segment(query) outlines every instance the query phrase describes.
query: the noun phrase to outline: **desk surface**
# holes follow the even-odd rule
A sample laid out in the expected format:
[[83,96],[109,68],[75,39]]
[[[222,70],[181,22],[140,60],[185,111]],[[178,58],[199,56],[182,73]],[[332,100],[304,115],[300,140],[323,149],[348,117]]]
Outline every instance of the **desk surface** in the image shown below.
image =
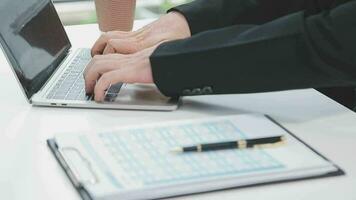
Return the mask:
[[[255,112],[268,114],[340,166],[347,172],[345,176],[270,185],[241,189],[236,189],[177,198],[178,199],[215,199],[220,198],[231,199],[257,200],[263,195],[264,199],[285,199],[292,200],[321,199],[325,200],[340,199],[347,200],[356,199],[355,187],[356,183],[356,157],[352,154],[356,152],[356,114],[317,92],[311,89],[258,94],[238,95],[226,95],[191,97],[184,98],[183,103],[179,110],[172,112],[151,112],[137,111],[52,108],[33,107],[27,103],[2,53],[0,52],[0,183],[0,199],[12,200],[17,199],[38,200],[53,199],[80,200],[78,195],[46,146],[46,139],[52,137],[55,132],[72,132],[123,126],[133,124],[210,116],[214,116]],[[74,47],[90,47],[99,35],[96,25],[66,27]],[[136,22],[136,27],[140,26],[147,21]]]

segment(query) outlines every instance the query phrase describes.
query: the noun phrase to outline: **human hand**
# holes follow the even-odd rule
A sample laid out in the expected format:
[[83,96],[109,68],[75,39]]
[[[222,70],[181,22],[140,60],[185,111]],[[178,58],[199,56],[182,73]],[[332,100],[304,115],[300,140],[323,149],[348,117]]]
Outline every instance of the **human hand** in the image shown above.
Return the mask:
[[132,54],[116,54],[96,55],[87,66],[84,72],[86,94],[94,94],[95,101],[99,102],[103,101],[105,96],[105,92],[109,87],[109,86],[120,82],[125,83],[153,83],[153,79],[152,74],[149,58],[157,46],[157,45]]
[[165,15],[164,15],[157,20],[136,31],[132,32],[111,31],[103,34],[96,42],[92,48],[91,52],[92,56],[104,54],[110,54],[114,53],[125,54],[131,54],[153,46],[155,46],[163,42],[190,37],[191,35],[189,27],[187,22],[184,16],[177,12],[171,12]]

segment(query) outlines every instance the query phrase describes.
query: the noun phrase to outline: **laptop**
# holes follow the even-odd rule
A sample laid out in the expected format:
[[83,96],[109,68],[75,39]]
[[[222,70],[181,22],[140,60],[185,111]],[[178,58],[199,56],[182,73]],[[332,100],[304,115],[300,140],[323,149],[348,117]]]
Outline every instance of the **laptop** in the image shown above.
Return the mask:
[[104,102],[100,103],[95,102],[92,96],[86,95],[84,83],[83,72],[86,66],[91,61],[90,49],[80,49],[72,50],[70,42],[53,4],[50,0],[2,0],[0,4],[0,43],[4,53],[29,103],[38,106],[70,107],[85,108],[120,109],[157,110],[175,110],[178,106],[178,99],[163,96],[154,84],[124,84],[120,83],[113,85],[107,90],[107,94]]

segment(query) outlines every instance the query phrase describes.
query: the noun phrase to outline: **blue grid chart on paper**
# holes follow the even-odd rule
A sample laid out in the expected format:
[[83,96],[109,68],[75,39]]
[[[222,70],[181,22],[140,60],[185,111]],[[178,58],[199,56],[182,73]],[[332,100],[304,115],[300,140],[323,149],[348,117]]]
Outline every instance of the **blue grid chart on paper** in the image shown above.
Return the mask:
[[100,133],[99,136],[115,160],[126,173],[127,178],[139,181],[143,184],[151,184],[174,183],[204,179],[244,174],[252,172],[264,171],[284,167],[283,165],[263,150],[261,149],[227,150],[210,152],[177,154],[171,152],[171,148],[203,143],[241,139],[248,137],[247,134],[242,132],[232,123],[228,120],[217,121],[182,125],[171,127],[162,127],[143,129],[131,129],[127,131],[120,131],[113,133]]

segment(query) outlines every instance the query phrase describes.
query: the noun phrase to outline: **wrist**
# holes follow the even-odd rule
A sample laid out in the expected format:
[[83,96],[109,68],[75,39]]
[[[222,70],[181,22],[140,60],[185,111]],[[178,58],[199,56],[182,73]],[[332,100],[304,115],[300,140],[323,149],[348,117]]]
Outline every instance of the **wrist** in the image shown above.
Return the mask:
[[187,38],[191,36],[191,33],[189,25],[187,20],[183,14],[177,11],[172,11],[167,14],[172,20],[172,24],[175,26],[175,30],[180,31],[183,38]]

